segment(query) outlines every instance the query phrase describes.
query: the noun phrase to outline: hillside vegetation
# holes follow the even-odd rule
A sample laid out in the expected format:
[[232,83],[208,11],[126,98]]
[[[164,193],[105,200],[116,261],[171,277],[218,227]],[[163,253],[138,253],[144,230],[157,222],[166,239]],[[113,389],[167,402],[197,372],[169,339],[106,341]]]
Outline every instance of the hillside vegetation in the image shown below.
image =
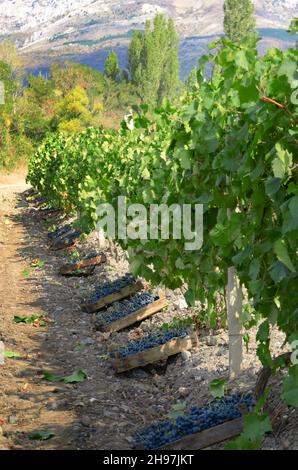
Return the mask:
[[48,133],[63,132],[69,134],[81,131],[91,126],[95,127],[118,128],[124,115],[130,112],[132,106],[146,101],[153,107],[165,97],[173,97],[177,94],[179,86],[179,74],[178,39],[173,21],[167,22],[162,15],[157,15],[153,23],[147,22],[144,32],[135,32],[131,42],[128,69],[120,70],[116,53],[112,51],[107,58],[104,74],[86,66],[69,62],[53,65],[48,77],[30,75],[24,84],[24,73],[22,59],[14,45],[7,41],[0,43],[0,79],[4,85],[5,95],[4,104],[0,105],[0,169],[10,169],[30,156]]

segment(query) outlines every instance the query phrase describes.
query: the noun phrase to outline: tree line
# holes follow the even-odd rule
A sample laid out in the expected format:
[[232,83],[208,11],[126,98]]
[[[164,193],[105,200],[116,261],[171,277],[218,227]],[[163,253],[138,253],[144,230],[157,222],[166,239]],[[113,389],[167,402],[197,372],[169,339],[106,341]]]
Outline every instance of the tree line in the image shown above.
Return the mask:
[[180,85],[179,76],[179,42],[173,20],[167,20],[161,15],[157,15],[153,22],[146,22],[144,32],[136,31],[132,39],[128,54],[128,68],[120,71],[118,55],[113,51],[108,55],[103,73],[81,64],[69,62],[52,66],[48,77],[29,75],[24,86],[24,66],[22,58],[13,44],[7,41],[0,43],[0,80],[4,85],[5,95],[3,104],[0,104],[0,169],[25,159],[31,154],[48,133],[55,132],[75,133],[89,127],[118,127],[124,115],[132,106],[146,102],[152,107],[160,103],[163,98],[175,96]]

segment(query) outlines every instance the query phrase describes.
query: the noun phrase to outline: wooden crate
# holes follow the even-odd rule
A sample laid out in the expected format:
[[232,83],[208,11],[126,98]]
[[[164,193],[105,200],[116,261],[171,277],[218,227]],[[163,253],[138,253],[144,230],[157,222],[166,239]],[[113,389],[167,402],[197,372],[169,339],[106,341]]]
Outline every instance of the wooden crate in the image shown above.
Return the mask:
[[[244,421],[244,412],[242,417],[232,420],[197,433],[186,436],[179,440],[174,441],[159,448],[158,450],[199,450],[207,448],[238,436],[242,433]],[[136,447],[137,450],[144,450],[144,446],[141,444]]]
[[35,195],[37,196],[33,199],[28,200],[28,198],[31,198],[30,194],[27,198],[26,196],[26,201],[27,203],[35,206],[40,207],[41,205],[46,203],[46,200],[41,196]]
[[60,267],[59,272],[62,275],[66,275],[64,276],[70,275],[79,270],[87,268],[94,267],[106,261],[106,259],[105,255],[101,254],[98,255],[91,258],[71,263],[66,264]]
[[31,197],[35,195],[36,197],[38,196],[38,192],[32,188],[30,188],[28,189],[23,192],[23,196],[26,198],[27,197]]
[[143,367],[150,364],[166,359],[170,356],[177,354],[185,350],[190,350],[198,345],[198,339],[196,333],[190,328],[188,337],[178,338],[174,338],[165,344],[156,347],[124,358],[119,357],[109,359],[113,367],[118,373],[130,370],[139,367]]
[[118,291],[108,295],[100,299],[96,303],[82,304],[82,310],[88,313],[93,313],[98,311],[104,308],[113,303],[123,299],[132,295],[144,289],[144,285],[141,281],[137,281],[132,284],[123,288]]
[[110,324],[103,320],[98,320],[96,327],[99,331],[108,332],[116,332],[121,330],[135,323],[143,320],[149,317],[158,312],[167,306],[167,301],[163,293],[159,292],[159,299],[144,307],[140,309],[133,312],[125,317],[117,320]]
[[62,214],[62,211],[60,209],[54,210],[48,209],[43,210],[38,214],[39,219],[43,220],[47,220],[48,219],[57,217]]
[[76,239],[67,239],[60,241],[60,240],[56,242],[51,245],[51,249],[54,251],[61,251],[71,247],[75,246],[78,240],[78,238],[74,238]]
[[71,235],[66,234],[61,237],[59,237],[51,243],[51,249],[54,251],[60,251],[76,245],[79,239],[81,234]]
[[[48,232],[48,239],[53,242],[67,236],[67,234],[71,233],[74,229],[70,224],[66,224],[65,226],[58,229],[53,232]],[[63,230],[62,232],[60,231]]]
[[159,449],[166,450],[198,450],[203,449],[236,437],[242,433],[243,429],[244,418],[242,417],[224,423],[220,425],[210,428],[204,431],[187,436],[177,441],[167,444]]

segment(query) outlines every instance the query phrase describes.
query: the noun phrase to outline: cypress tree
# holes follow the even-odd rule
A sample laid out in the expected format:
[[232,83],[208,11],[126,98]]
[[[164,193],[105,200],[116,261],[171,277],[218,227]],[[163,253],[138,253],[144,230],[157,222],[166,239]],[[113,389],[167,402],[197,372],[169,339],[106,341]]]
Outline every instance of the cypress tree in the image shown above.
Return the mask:
[[119,65],[118,57],[116,53],[113,51],[108,54],[105,64],[105,67],[104,72],[107,77],[113,80],[116,80],[120,72]]
[[151,23],[147,20],[145,27],[145,32],[144,49],[143,54],[145,67],[143,73],[143,91],[144,97],[148,103],[154,106],[158,102],[159,96],[159,92],[164,71],[164,48],[166,43],[167,37],[166,21],[163,15],[157,15],[154,19],[153,26],[153,30],[151,30]]
[[132,82],[137,86],[142,99],[152,106],[161,102],[164,97],[171,97],[175,95],[179,84],[179,40],[176,32],[174,23],[172,19],[167,22],[163,15],[156,15],[152,25],[150,21],[145,22],[145,32],[135,31],[129,47],[128,56],[128,66]]
[[142,62],[142,53],[144,45],[144,35],[142,31],[134,31],[133,34],[132,39],[129,46],[128,53],[128,68],[130,75],[131,82],[135,85],[137,85],[140,83],[143,65]]
[[[298,18],[294,18],[291,22],[288,32],[292,35],[296,35],[297,37],[298,29]],[[298,39],[296,42],[296,49],[298,49]]]
[[171,17],[168,22],[167,29],[166,45],[164,51],[164,56],[163,73],[161,77],[160,85],[158,93],[158,103],[162,100],[164,96],[171,98],[175,96],[179,82],[179,39],[175,27],[174,22]]
[[227,37],[231,40],[235,42],[239,42],[250,37],[255,37],[255,28],[256,24],[255,15],[254,4],[252,0],[224,0],[224,30]]

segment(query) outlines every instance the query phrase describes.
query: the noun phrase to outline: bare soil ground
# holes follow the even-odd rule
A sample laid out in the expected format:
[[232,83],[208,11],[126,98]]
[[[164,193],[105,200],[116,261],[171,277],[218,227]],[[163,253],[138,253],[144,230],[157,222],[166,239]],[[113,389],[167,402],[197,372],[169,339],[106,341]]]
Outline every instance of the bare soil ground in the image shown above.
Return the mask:
[[[199,347],[185,358],[180,355],[169,359],[167,363],[159,364],[119,375],[115,374],[107,359],[107,351],[114,345],[143,334],[153,326],[168,320],[179,313],[186,314],[178,294],[167,292],[171,306],[164,312],[130,330],[110,335],[97,332],[94,328],[96,315],[83,313],[80,304],[100,282],[114,279],[128,271],[128,265],[123,254],[116,253],[111,247],[104,249],[108,262],[99,267],[91,278],[65,278],[58,275],[59,266],[70,257],[67,253],[58,254],[50,250],[47,235],[49,224],[41,221],[33,207],[29,207],[22,196],[26,186],[21,175],[0,180],[0,341],[4,342],[5,350],[20,353],[20,358],[6,359],[4,366],[0,364],[0,449],[131,449],[136,431],[153,421],[166,415],[175,403],[186,400],[191,406],[210,402],[209,382],[215,378],[226,376],[228,371],[228,335],[223,329],[212,336],[202,334]],[[278,427],[264,442],[264,448],[277,449],[298,449],[297,410],[287,409],[274,393],[271,399],[271,412],[277,416]],[[242,376],[236,381],[228,385],[230,390],[252,390],[260,367],[255,355],[256,345],[253,339],[244,359]],[[45,370],[58,375],[69,375],[78,370],[85,370],[89,379],[77,384],[50,383],[42,379],[42,374]],[[47,327],[38,327],[14,323],[14,316],[42,314],[51,320]],[[29,434],[46,430],[56,435],[51,439],[43,442],[30,440]],[[283,337],[277,332],[273,332],[274,354],[282,352]],[[87,253],[97,245],[93,237],[78,248],[81,253]],[[46,264],[39,268],[31,268],[32,262],[37,259],[42,260]],[[274,387],[280,387],[277,380]]]

